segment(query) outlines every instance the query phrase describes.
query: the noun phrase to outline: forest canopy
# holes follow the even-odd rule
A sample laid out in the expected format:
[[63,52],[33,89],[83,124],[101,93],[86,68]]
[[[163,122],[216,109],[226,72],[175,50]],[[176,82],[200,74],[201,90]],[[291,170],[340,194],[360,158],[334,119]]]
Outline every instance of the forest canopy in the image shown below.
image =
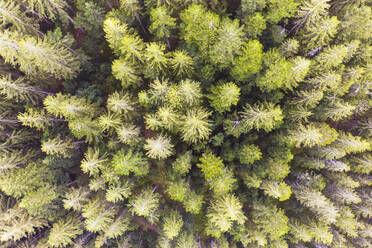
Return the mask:
[[0,0],[0,248],[61,248],[65,247],[106,248],[338,248],[370,248],[372,244],[372,141],[372,2],[368,0],[58,0]]

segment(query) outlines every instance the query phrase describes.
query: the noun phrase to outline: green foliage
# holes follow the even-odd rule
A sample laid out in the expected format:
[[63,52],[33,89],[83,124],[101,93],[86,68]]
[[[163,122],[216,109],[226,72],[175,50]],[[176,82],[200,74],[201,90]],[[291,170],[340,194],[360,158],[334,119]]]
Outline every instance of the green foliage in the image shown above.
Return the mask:
[[155,247],[159,248],[240,247],[311,247],[362,248],[370,246],[372,206],[371,201],[371,127],[370,92],[372,76],[371,23],[371,5],[368,1],[282,0],[92,0],[88,1],[40,0],[0,0],[0,247]]
[[185,232],[182,232],[179,236],[179,238],[177,239],[175,247],[178,248],[185,248],[189,247],[191,248],[195,248],[199,245],[198,244],[196,240],[192,234],[189,234]]
[[372,159],[372,156],[368,154],[364,154],[363,156],[357,157],[352,157],[350,161],[351,161],[351,170],[356,173],[363,174],[369,174],[372,169],[371,163]]
[[324,18],[328,13],[328,8],[331,6],[324,0],[312,0],[308,1],[303,1],[303,3],[300,7],[297,12],[296,18],[298,18],[298,21],[297,21],[299,25],[305,25],[307,26],[316,24]]
[[134,199],[130,202],[130,211],[133,213],[137,215],[146,217],[150,222],[154,223],[158,218],[157,212],[156,212],[159,206],[159,196],[156,192],[155,194],[152,189],[146,189],[141,192],[141,193],[136,195]]
[[72,188],[66,195],[64,201],[63,199],[64,208],[68,210],[71,209],[75,210],[76,211],[81,211],[86,202],[87,202],[89,194],[89,190],[88,192],[87,189],[83,188]]
[[293,80],[292,75],[292,67],[293,67],[292,63],[286,60],[285,57],[281,56],[278,50],[274,49],[269,51],[265,53],[264,60],[264,64],[266,65],[267,69],[264,74],[265,75],[260,76],[256,82],[257,86],[263,91],[268,92],[275,90],[279,88],[287,88],[292,89],[292,84],[291,80]]
[[27,211],[21,208],[13,207],[15,208],[11,208],[6,212],[2,212],[2,220],[0,228],[0,239],[2,242],[11,241],[17,241],[21,239],[32,235],[36,233],[36,229],[40,229],[47,225],[46,221],[37,217],[33,217],[27,214]]
[[243,39],[244,33],[237,20],[232,21],[228,18],[224,18],[221,22],[220,26],[217,32],[217,36],[216,43],[211,47],[210,56],[212,63],[217,65],[221,68],[226,68],[230,65],[234,58],[236,51],[239,51],[243,44]]
[[280,107],[268,102],[263,103],[257,103],[252,106],[248,104],[245,106],[242,112],[240,112],[242,120],[244,127],[247,131],[254,129],[258,130],[263,129],[266,133],[278,127],[281,123],[283,118],[282,113]]
[[73,96],[65,95],[59,93],[54,96],[47,96],[44,101],[45,109],[50,113],[58,117],[64,117],[70,119],[76,119],[83,116],[92,116],[96,110],[96,108],[93,104],[89,103],[86,99]]
[[210,120],[207,120],[211,113],[202,108],[196,108],[188,110],[182,121],[181,125],[181,132],[183,140],[189,143],[197,143],[205,139],[210,135],[211,131],[210,126],[211,128]]
[[248,188],[259,188],[262,182],[262,181],[258,176],[254,174],[250,175],[249,173],[244,173],[242,176],[244,183]]
[[9,99],[13,99],[17,101],[24,101],[28,103],[35,104],[38,102],[38,101],[39,96],[37,95],[44,92],[40,91],[39,91],[31,87],[24,83],[24,78],[18,78],[18,79],[14,81],[9,77],[11,76],[6,77],[2,76],[0,78],[0,93],[4,95]]
[[239,155],[240,162],[243,164],[252,164],[254,161],[259,160],[261,159],[262,155],[262,153],[260,149],[255,145],[244,145],[241,149]]
[[189,46],[198,48],[203,55],[207,55],[208,49],[211,45],[215,43],[217,36],[218,28],[220,24],[220,19],[218,15],[214,13],[208,11],[204,6],[200,5],[191,5],[185,10],[180,15],[182,22],[180,26],[181,36]]
[[208,180],[214,179],[214,178],[219,176],[222,175],[224,165],[222,159],[210,153],[204,153],[200,160],[201,163],[196,165],[201,169],[203,173],[205,178]]
[[101,29],[102,29],[105,16],[104,13],[104,9],[96,3],[92,1],[85,1],[84,3],[82,2],[79,7],[82,11],[77,13],[77,14],[74,19],[75,21],[75,25],[78,27],[84,28],[91,36],[91,38],[99,38],[103,35]]
[[243,44],[242,52],[233,62],[233,66],[231,71],[231,75],[232,75],[234,79],[241,81],[247,80],[251,76],[260,71],[263,55],[263,47],[259,41],[255,40],[251,40]]
[[271,240],[277,240],[288,232],[288,217],[285,215],[283,210],[276,207],[271,204],[265,204],[261,202],[255,202],[253,205],[253,210],[251,213],[252,221],[258,225],[258,227],[262,228],[266,234],[270,237]]
[[291,131],[289,135],[289,140],[294,143],[295,143],[296,147],[304,146],[309,147],[310,147],[321,144],[323,136],[319,128],[316,127],[310,124],[311,125],[303,126],[299,126],[297,130]]
[[190,77],[193,73],[194,60],[183,50],[178,50],[173,52],[169,62],[174,74],[179,77],[181,78],[186,77]]
[[269,23],[278,23],[281,19],[286,18],[288,18],[294,15],[299,4],[297,2],[289,0],[269,0],[268,3],[268,12],[266,18]]
[[114,77],[122,82],[122,86],[126,88],[132,85],[137,85],[140,83],[140,79],[139,75],[136,74],[134,66],[129,63],[123,59],[118,59],[113,61],[112,65],[112,69]]
[[118,114],[107,112],[109,113],[104,113],[104,114],[98,117],[98,124],[101,128],[102,131],[107,132],[113,132],[114,129],[118,129],[122,122],[120,117]]
[[336,141],[336,146],[343,151],[348,154],[351,153],[358,153],[363,152],[369,150],[371,150],[371,143],[367,140],[363,140],[361,137],[357,136],[353,136],[352,134],[342,132]]
[[28,37],[18,42],[19,50],[18,61],[21,70],[25,72],[26,74],[35,75],[39,73],[43,73],[50,74],[57,78],[63,78],[70,79],[76,76],[80,69],[79,63],[77,60],[69,50],[60,44],[49,44],[47,40],[38,40],[32,37]]
[[49,215],[54,214],[52,211],[57,208],[56,203],[59,197],[58,189],[54,185],[47,184],[41,187],[40,187],[35,191],[29,192],[24,196],[20,202],[19,207],[26,209],[29,214],[33,216],[50,217]]
[[126,11],[129,15],[134,16],[138,16],[139,12],[141,9],[141,7],[138,1],[136,0],[120,0],[120,7]]
[[123,200],[128,198],[131,194],[131,191],[132,185],[129,184],[128,181],[124,183],[122,183],[123,185],[118,184],[116,185],[112,185],[107,189],[106,194],[106,199],[107,201],[117,203],[115,202],[123,201]]
[[319,117],[319,119],[324,120],[330,119],[336,121],[351,116],[356,108],[357,107],[353,105],[348,103],[341,100],[337,100],[335,101],[329,103],[329,104],[321,106],[322,108],[321,107],[322,112],[317,113]]
[[83,172],[92,175],[97,175],[102,168],[107,162],[106,156],[105,155],[101,156],[99,150],[91,147],[88,147],[88,149],[84,156],[84,158],[81,162],[81,168]]
[[179,155],[175,161],[172,165],[173,169],[180,175],[187,174],[191,168],[192,165],[191,164],[192,155],[191,151],[187,151],[186,153]]
[[77,139],[81,139],[85,137],[85,141],[90,144],[98,141],[101,137],[101,129],[98,125],[97,122],[88,117],[89,118],[85,117],[86,118],[80,119],[80,118],[72,120],[69,121],[68,125],[71,132]]
[[107,102],[107,105],[108,109],[114,112],[121,114],[127,114],[132,111],[134,110],[133,102],[128,94],[122,93],[124,94],[122,94],[118,92],[114,92],[113,94],[109,95]]
[[122,40],[127,33],[128,32],[127,25],[121,23],[120,20],[110,17],[112,18],[107,18],[105,19],[103,29],[105,33],[105,37],[110,47],[115,53],[119,54],[120,49]]
[[46,113],[44,109],[39,110],[39,109],[28,108],[26,112],[22,113],[20,113],[17,117],[22,123],[22,125],[26,126],[40,130],[44,129],[48,126],[50,126],[52,121],[57,121],[57,122],[61,121],[63,122],[65,120],[48,118]]
[[150,10],[150,17],[151,25],[149,29],[155,36],[156,38],[160,40],[169,37],[171,33],[171,30],[175,28],[176,26],[176,19],[170,16],[166,7],[162,6],[158,7]]
[[311,49],[316,47],[323,46],[329,43],[335,35],[337,31],[337,28],[340,22],[337,18],[338,17],[334,16],[330,18],[329,17],[325,18],[313,25],[311,25],[307,26],[305,33],[303,37],[306,41],[304,42],[307,44],[307,48]]
[[63,247],[65,246],[73,243],[73,239],[77,237],[78,235],[82,234],[82,229],[81,231],[82,224],[77,220],[75,216],[71,216],[66,219],[61,219],[54,223],[48,238],[48,244],[53,247]]
[[124,35],[122,39],[121,38],[120,51],[122,55],[124,55],[125,60],[129,62],[134,63],[138,61],[143,61],[143,56],[144,44],[142,40],[138,36],[134,35]]
[[198,214],[201,210],[202,206],[204,202],[203,199],[203,195],[199,195],[192,191],[189,191],[184,200],[183,205],[187,213],[188,212],[194,214]]
[[166,191],[172,200],[182,202],[186,196],[186,195],[188,192],[189,185],[183,180],[182,179],[175,182],[169,182],[167,185]]
[[65,8],[69,7],[67,3],[61,0],[27,0],[27,5],[34,11],[40,14],[41,16],[46,17],[52,20],[56,19],[61,16],[61,18],[63,17],[69,18],[67,12],[66,14]]
[[262,34],[263,31],[267,28],[266,21],[265,17],[260,13],[262,12],[254,12],[256,13],[250,15],[246,15],[242,21],[244,22],[244,30],[248,35],[250,37],[255,39]]
[[146,158],[144,158],[141,152],[137,152],[132,150],[133,149],[127,149],[123,148],[116,153],[115,153],[111,162],[112,165],[114,169],[118,175],[129,175],[131,171],[132,172],[137,176],[142,176],[147,174],[149,169],[149,166]]
[[267,195],[271,196],[271,197],[279,199],[279,201],[284,201],[289,199],[291,195],[292,192],[291,191],[290,186],[289,186],[283,182],[280,183],[271,181],[265,181],[262,185],[261,187]]
[[0,26],[1,28],[5,27],[10,24],[14,26],[18,29],[24,31],[28,26],[29,28],[30,24],[25,12],[21,11],[21,6],[16,2],[11,2],[2,0],[1,2],[0,0],[0,9],[1,17]]
[[46,140],[42,142],[41,148],[41,152],[42,151],[49,155],[53,155],[60,156],[64,158],[67,158],[72,156],[71,151],[75,148],[75,144],[71,138],[63,139],[62,140],[61,136],[56,136],[55,138]]
[[180,232],[183,225],[182,215],[174,211],[172,211],[166,215],[163,219],[163,228],[162,228],[166,237],[171,240],[178,236],[178,235]]
[[159,159],[164,159],[168,157],[173,154],[173,146],[168,138],[164,136],[158,136],[157,138],[153,139],[147,139],[144,148],[148,152],[146,153],[150,158]]
[[335,207],[333,203],[320,192],[312,189],[301,186],[302,187],[295,187],[295,189],[292,188],[293,193],[298,200],[312,211],[314,212],[318,219],[326,223],[334,223],[339,215],[337,208]]
[[234,177],[234,175],[232,171],[230,170],[225,170],[223,174],[220,175],[212,180],[211,179],[208,183],[212,189],[214,194],[217,195],[224,195],[228,193],[233,191],[233,190],[236,186],[237,181]]
[[216,237],[220,237],[221,233],[228,231],[232,226],[234,222],[235,222],[241,225],[245,222],[246,218],[242,210],[242,205],[237,198],[233,195],[225,195],[214,200],[211,204],[208,209],[207,218],[208,216],[208,222],[206,232],[211,235]]
[[167,57],[165,53],[166,46],[160,43],[157,43],[153,42],[151,43],[147,43],[144,56],[145,58],[145,63],[146,67],[145,69],[146,74],[150,77],[155,78],[161,75],[163,71],[167,68],[169,62]]
[[240,88],[233,83],[232,82],[228,82],[218,86],[210,88],[212,93],[209,97],[211,101],[211,105],[217,112],[222,113],[226,111],[230,111],[231,106],[233,105],[237,105],[237,104],[239,100],[240,92]]

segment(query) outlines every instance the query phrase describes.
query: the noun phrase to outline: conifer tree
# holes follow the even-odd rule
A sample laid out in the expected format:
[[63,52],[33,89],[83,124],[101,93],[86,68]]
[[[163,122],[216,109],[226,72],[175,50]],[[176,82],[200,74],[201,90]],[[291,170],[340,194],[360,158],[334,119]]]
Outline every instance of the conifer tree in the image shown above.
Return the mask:
[[42,151],[49,155],[55,155],[60,156],[66,158],[72,156],[71,152],[76,146],[72,139],[68,138],[62,139],[61,136],[56,136],[55,138],[51,139],[49,139],[43,142],[41,148]]
[[26,112],[22,113],[19,113],[18,118],[21,123],[22,121],[22,125],[26,126],[40,130],[42,130],[49,126],[50,126],[54,123],[62,123],[67,121],[63,119],[58,119],[49,117],[45,111],[44,109],[40,109],[28,108]]
[[242,50],[238,57],[233,61],[233,67],[231,71],[231,75],[236,79],[240,81],[243,81],[247,79],[252,75],[259,72],[261,68],[262,59],[263,55],[262,51],[263,47],[259,41],[255,40],[251,40],[243,44]]
[[215,44],[211,47],[210,56],[212,63],[218,64],[217,65],[222,68],[227,68],[233,60],[233,58],[237,51],[242,47],[243,43],[243,28],[239,26],[239,22],[235,21],[232,21],[228,18],[222,20],[218,31],[217,32],[217,39]]
[[302,145],[308,147],[310,147],[321,144],[323,136],[323,135],[320,130],[316,127],[310,124],[311,125],[303,126],[299,126],[298,130],[294,131],[291,132],[289,138],[291,141],[295,143],[298,148]]
[[167,183],[167,186],[166,191],[172,200],[182,202],[186,196],[189,190],[189,185],[182,179],[175,182],[171,182]]
[[259,160],[261,159],[262,155],[262,153],[260,149],[255,145],[244,145],[240,151],[239,158],[241,163],[244,164],[252,164],[254,161]]
[[0,92],[5,95],[9,99],[13,99],[17,101],[24,101],[31,104],[36,104],[40,98],[40,97],[51,94],[48,92],[36,89],[24,83],[24,78],[19,78],[15,81],[11,80],[10,76],[6,77],[0,77]]
[[30,8],[34,11],[40,14],[41,16],[46,17],[52,20],[56,19],[61,15],[66,16],[66,18],[70,19],[70,18],[65,10],[65,8],[69,7],[67,3],[63,1],[59,0],[28,0],[27,3]]
[[325,0],[312,0],[308,1],[304,1],[303,3],[297,12],[296,18],[298,18],[298,25],[304,25],[306,24],[307,26],[316,24],[318,22],[324,17],[328,14],[328,8],[331,6],[326,2],[329,2]]
[[144,216],[146,218],[152,223],[153,223],[158,219],[158,215],[157,210],[159,206],[159,195],[149,188],[144,190],[139,194],[137,194],[135,198],[130,202],[130,209],[131,213],[136,214],[140,216]]
[[165,216],[163,222],[163,228],[165,235],[168,239],[173,239],[178,236],[179,233],[183,225],[182,215],[174,211],[172,211]]
[[[207,11],[205,7],[201,5],[197,5],[193,4],[195,5],[190,5],[187,9],[183,11],[180,15],[182,22],[180,26],[181,34],[182,37],[189,46],[196,46],[200,51],[203,55],[207,55],[209,47],[215,43],[217,36],[218,28],[220,24],[220,19],[218,15],[212,12]],[[199,17],[203,16],[203,18]]]
[[193,73],[194,60],[188,55],[186,51],[182,50],[178,50],[173,52],[169,62],[174,74],[181,78],[186,77],[190,77]]
[[137,127],[133,125],[128,125],[124,126],[125,125],[121,126],[116,130],[119,139],[122,143],[129,144],[139,141],[140,129]]
[[178,90],[179,96],[181,103],[184,103],[188,105],[186,106],[195,106],[199,104],[201,99],[203,95],[202,94],[201,85],[199,82],[190,80],[189,79],[185,79],[180,82],[178,86]]
[[254,129],[258,130],[262,129],[268,132],[277,127],[281,122],[283,118],[281,110],[279,106],[276,106],[272,103],[265,102],[263,103],[258,103],[252,106],[248,104],[245,106],[242,112],[240,112],[242,119],[244,127],[247,131]]
[[128,34],[128,29],[126,24],[122,24],[118,19],[111,17],[106,19],[105,19],[103,28],[105,33],[105,37],[108,42],[111,49],[118,55],[120,54],[120,49],[122,45],[121,42],[124,37],[124,36]]
[[67,193],[65,197],[67,197],[63,200],[64,208],[68,210],[71,209],[72,209],[76,211],[81,211],[83,207],[86,203],[88,199],[89,195],[89,191],[85,188],[73,188],[68,192]]
[[89,148],[85,154],[84,158],[81,162],[81,168],[84,173],[87,173],[91,175],[97,175],[102,167],[107,163],[106,155],[105,154],[101,156],[100,155],[100,151],[91,147],[87,147]]
[[329,43],[331,40],[335,35],[337,31],[337,28],[340,22],[337,18],[336,16],[330,17],[332,18],[327,17],[316,23],[317,24],[307,26],[306,31],[304,35],[304,39],[306,39],[307,48],[310,49],[323,46]]
[[150,18],[151,24],[150,29],[149,27],[150,32],[154,33],[156,38],[160,40],[169,38],[172,28],[173,30],[176,26],[176,19],[172,17],[171,16],[169,12],[165,6],[160,6],[158,7],[150,10]]
[[96,109],[94,105],[89,103],[86,99],[73,96],[65,95],[59,93],[54,96],[49,96],[45,98],[44,102],[46,110],[50,113],[58,117],[65,117],[69,119],[75,119],[80,117],[84,115],[87,116],[93,116]]
[[106,1],[22,0],[0,1],[0,247],[155,247],[159,248],[236,247],[315,247],[362,248],[370,246],[372,206],[371,201],[371,123],[370,119],[371,53],[371,7],[369,1],[281,0],[209,0],[112,0]]
[[9,241],[17,241],[21,239],[32,235],[36,233],[36,229],[42,228],[47,225],[46,221],[37,217],[33,217],[27,214],[27,211],[21,208],[13,207],[15,208],[10,209],[6,212],[2,214],[2,221],[0,227],[0,239],[2,242]]
[[120,175],[127,175],[131,172],[138,176],[145,175],[148,173],[148,164],[146,158],[144,158],[141,152],[137,152],[132,150],[133,149],[125,149],[123,148],[117,152],[113,157],[112,162],[111,160],[112,165],[116,172]]
[[143,56],[144,44],[142,40],[136,35],[124,35],[122,39],[121,40],[120,50],[122,55],[124,55],[125,60],[131,63],[134,63],[139,61],[143,62]]
[[266,53],[264,58],[264,62],[267,67],[264,75],[259,77],[256,82],[257,86],[263,91],[269,92],[276,89],[281,88],[293,88],[290,81],[294,79],[291,78],[292,67],[293,65],[282,56],[280,54],[277,50],[271,50]]
[[219,176],[223,174],[223,169],[224,165],[222,160],[218,157],[217,157],[212,154],[204,153],[200,160],[201,164],[196,165],[201,168],[201,170],[203,173],[205,178],[208,180],[212,179]]
[[230,82],[217,86],[212,88],[211,90],[212,94],[208,97],[211,99],[211,106],[215,108],[217,112],[221,113],[226,111],[230,111],[231,106],[237,104],[239,100],[240,92],[240,88],[235,85],[234,83]]
[[263,31],[267,28],[266,21],[265,17],[260,13],[262,12],[256,12],[253,14],[248,15],[244,17],[243,17],[242,21],[244,22],[244,27],[243,25],[244,30],[248,35],[250,37],[255,39],[262,34]]
[[151,158],[160,159],[164,159],[170,156],[173,152],[173,146],[168,138],[163,136],[160,136],[154,139],[147,139],[146,142],[147,142],[144,147],[147,151],[147,155]]
[[108,109],[114,112],[116,112],[120,114],[127,114],[135,109],[133,105],[135,105],[134,104],[129,95],[124,93],[122,94],[118,92],[114,92],[113,94],[109,95],[107,102],[107,105]]
[[290,198],[291,194],[291,190],[290,187],[283,182],[280,183],[276,182],[269,181],[265,181],[261,186],[265,193],[266,194],[274,198],[280,199],[278,200],[280,201],[284,201]]
[[34,29],[34,28],[31,23],[31,19],[27,16],[25,12],[21,10],[21,6],[19,3],[15,2],[16,1],[12,2],[2,0],[0,3],[1,18],[0,27],[5,27],[10,24],[14,26],[17,30],[25,31],[28,28]]
[[53,224],[53,226],[49,235],[48,242],[48,244],[52,246],[53,247],[64,247],[69,244],[73,244],[73,239],[79,235],[82,234],[82,223],[78,221],[78,220],[75,216],[71,216],[66,219],[61,219]]
[[184,153],[179,155],[172,165],[173,168],[177,173],[178,174],[182,175],[188,173],[191,168],[192,155],[191,151],[188,151]]
[[139,84],[141,80],[134,67],[134,66],[127,62],[126,60],[122,59],[117,59],[113,61],[112,68],[113,73],[114,77],[122,82],[122,86],[126,88],[132,85],[137,85]]
[[242,210],[242,206],[238,199],[233,195],[228,195],[215,199],[217,200],[213,201],[208,209],[208,213],[207,215],[208,219],[207,230],[206,228],[207,233],[218,238],[224,232],[228,231],[232,226],[234,222],[241,224],[245,223],[246,218]]
[[272,0],[268,1],[268,8],[269,10],[267,14],[266,18],[269,23],[278,23],[282,18],[286,18],[290,17],[294,15],[297,7],[299,4],[296,2],[288,0]]
[[205,109],[201,108],[194,108],[196,109],[191,109],[187,111],[186,115],[183,119],[181,125],[181,127],[182,139],[187,142],[192,143],[196,143],[207,138],[211,132],[210,126],[211,126],[210,122],[208,119],[209,115],[210,117],[210,112],[207,112]]

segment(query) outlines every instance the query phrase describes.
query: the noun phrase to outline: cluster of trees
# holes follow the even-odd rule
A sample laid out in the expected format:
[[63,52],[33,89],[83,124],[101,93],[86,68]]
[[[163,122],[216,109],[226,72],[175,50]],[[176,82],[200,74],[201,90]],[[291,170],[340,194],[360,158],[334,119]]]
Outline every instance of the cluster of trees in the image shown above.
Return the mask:
[[372,54],[372,1],[342,0],[143,0],[0,0],[0,247],[101,247],[214,248],[243,247],[292,248],[349,247],[368,248],[372,243],[372,181],[371,110]]

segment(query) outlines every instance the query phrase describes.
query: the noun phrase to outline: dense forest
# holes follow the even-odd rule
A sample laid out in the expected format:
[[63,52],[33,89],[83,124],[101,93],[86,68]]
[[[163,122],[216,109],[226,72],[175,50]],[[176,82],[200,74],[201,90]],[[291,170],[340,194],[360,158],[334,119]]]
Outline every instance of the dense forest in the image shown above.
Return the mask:
[[372,92],[372,0],[0,0],[0,248],[60,248],[64,247],[145,248],[372,248]]

